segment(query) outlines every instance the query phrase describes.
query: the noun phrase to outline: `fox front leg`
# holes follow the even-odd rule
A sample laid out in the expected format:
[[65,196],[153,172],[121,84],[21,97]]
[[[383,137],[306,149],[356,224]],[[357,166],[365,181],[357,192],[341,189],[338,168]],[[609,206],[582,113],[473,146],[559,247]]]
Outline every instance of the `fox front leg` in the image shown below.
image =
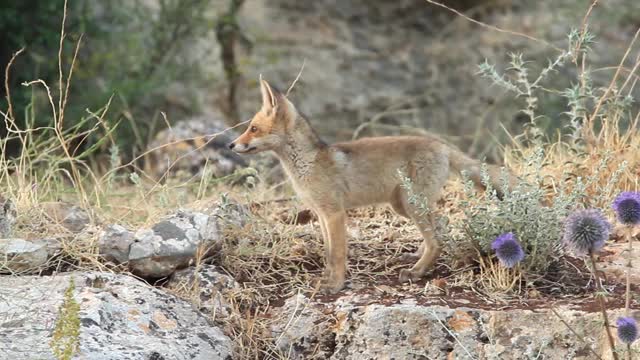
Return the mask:
[[344,286],[346,275],[347,247],[345,222],[346,220],[346,214],[343,210],[335,213],[319,215],[325,220],[320,220],[324,222],[327,236],[325,239],[325,273],[320,284],[321,290],[327,293],[335,294],[341,290]]

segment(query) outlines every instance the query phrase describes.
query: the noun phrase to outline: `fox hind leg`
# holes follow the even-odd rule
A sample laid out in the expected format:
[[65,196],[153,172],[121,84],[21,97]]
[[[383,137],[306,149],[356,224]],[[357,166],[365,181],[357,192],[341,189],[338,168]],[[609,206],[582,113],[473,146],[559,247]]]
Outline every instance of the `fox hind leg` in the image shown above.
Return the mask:
[[[405,207],[405,202],[404,198],[407,196],[402,192],[404,191],[399,184],[394,191],[391,199],[390,204],[394,211],[399,215],[406,218],[410,218],[408,211]],[[417,261],[422,255],[424,251],[424,242],[422,242],[419,247],[417,251],[413,253],[406,253],[401,256],[398,260],[398,262],[404,263],[412,261]]]
[[434,227],[433,214],[425,215],[426,219],[413,220],[420,230],[424,239],[422,245],[418,251],[423,250],[419,258],[412,268],[408,269],[402,269],[400,273],[399,280],[402,282],[415,281],[421,278],[434,264],[441,251],[441,247],[438,241],[434,236]]
[[414,172],[410,176],[412,183],[412,191],[420,198],[419,201],[426,201],[430,210],[425,214],[420,205],[409,200],[409,195],[405,189],[401,189],[397,193],[392,205],[401,206],[404,213],[408,214],[423,236],[423,241],[418,251],[420,253],[417,262],[409,269],[403,269],[400,273],[399,279],[401,282],[414,281],[422,277],[434,264],[441,251],[441,244],[435,236],[435,218],[432,212],[440,195],[442,189],[448,177],[448,163],[441,161],[438,157],[426,160],[418,167],[414,167]]

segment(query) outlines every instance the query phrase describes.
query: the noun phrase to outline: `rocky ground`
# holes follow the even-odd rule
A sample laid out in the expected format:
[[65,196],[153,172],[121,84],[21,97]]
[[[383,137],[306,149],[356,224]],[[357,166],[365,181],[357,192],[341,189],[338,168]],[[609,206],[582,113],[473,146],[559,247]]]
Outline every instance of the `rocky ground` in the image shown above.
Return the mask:
[[[245,277],[224,258],[227,254],[234,263],[238,253],[228,247],[228,237],[252,226],[264,208],[228,202],[216,204],[198,211],[183,209],[169,215],[149,227],[132,229],[116,224],[91,224],[85,211],[76,206],[61,203],[55,206],[57,219],[69,232],[67,236],[43,239],[4,238],[0,240],[3,273],[0,277],[0,337],[2,358],[32,358],[53,359],[52,340],[61,318],[65,290],[74,283],[73,297],[79,306],[78,359],[223,359],[251,357],[269,358],[318,359],[583,359],[609,358],[608,346],[588,275],[577,284],[556,283],[557,289],[528,288],[516,296],[495,295],[470,286],[462,272],[451,272],[443,261],[433,274],[415,284],[398,284],[393,275],[403,263],[378,274],[359,271],[369,265],[358,256],[373,256],[358,247],[358,239],[374,236],[380,216],[378,210],[355,212],[349,230],[355,243],[351,263],[352,280],[344,291],[332,297],[316,293],[313,280],[298,286],[292,279],[285,285]],[[600,261],[607,278],[609,317],[613,320],[624,308],[624,263],[618,259],[627,244],[613,241],[601,255]],[[303,214],[298,216],[298,224],[282,221],[278,229],[294,229],[292,244],[282,244],[296,253],[296,238],[308,242],[307,253],[301,257],[313,265],[297,269],[304,281],[318,275],[316,224]],[[77,268],[67,256],[67,241],[89,241],[93,232],[101,266],[90,269]],[[237,334],[248,329],[235,323],[241,317],[255,321],[255,334]],[[260,250],[262,257],[278,262],[274,247]],[[368,261],[381,263],[392,253],[378,252]],[[254,296],[253,309],[242,301],[251,293],[262,293],[262,297]],[[632,279],[635,295],[640,274],[636,269]],[[379,240],[380,246],[391,246],[401,240]],[[414,232],[404,223],[399,223],[399,231]],[[280,218],[284,217],[272,206],[268,212]],[[634,254],[640,251],[640,242],[636,240]],[[242,341],[248,337],[255,337],[253,344]],[[260,344],[261,350],[245,348]],[[637,309],[638,304],[635,298],[632,308]]]
[[3,347],[0,353],[5,359],[54,359],[51,345],[53,328],[60,316],[59,307],[63,300],[63,295],[71,280],[75,285],[74,298],[80,305],[79,315],[80,323],[78,359],[231,359],[232,342],[218,327],[212,326],[205,316],[187,302],[138,280],[134,277],[103,272],[71,272],[52,276],[0,276],[2,326],[0,337]]

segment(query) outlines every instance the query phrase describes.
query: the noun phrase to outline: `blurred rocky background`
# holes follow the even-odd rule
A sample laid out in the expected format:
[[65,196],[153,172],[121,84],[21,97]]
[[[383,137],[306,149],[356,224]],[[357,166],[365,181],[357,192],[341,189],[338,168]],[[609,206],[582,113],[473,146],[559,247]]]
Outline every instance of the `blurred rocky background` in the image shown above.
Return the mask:
[[[567,33],[581,25],[589,1],[448,0],[442,4],[477,20],[543,40],[538,41],[477,25],[447,9],[424,0],[373,1],[223,0],[116,0],[105,2],[73,0],[68,2],[64,67],[69,68],[76,42],[81,41],[65,117],[65,127],[91,128],[97,125],[91,114],[100,114],[109,103],[101,129],[77,140],[76,151],[93,148],[91,159],[104,162],[115,149],[103,138],[112,138],[119,154],[129,161],[153,144],[175,141],[175,135],[163,130],[185,119],[200,119],[191,136],[201,136],[196,129],[229,127],[250,118],[259,106],[258,74],[286,91],[304,65],[304,70],[290,96],[327,140],[345,140],[362,136],[401,133],[418,133],[426,129],[445,136],[472,155],[500,162],[500,145],[510,140],[507,132],[518,134],[528,118],[518,111],[524,104],[477,75],[478,65],[487,60],[503,71],[508,65],[509,53],[523,53],[538,65],[567,47]],[[14,107],[20,110],[19,123],[46,126],[50,119],[45,91],[20,85],[27,80],[42,79],[55,87],[59,71],[56,59],[64,0],[3,1],[0,5],[0,63],[5,67],[15,50],[26,48],[16,60],[8,82]],[[589,63],[594,67],[593,81],[608,80],[640,21],[640,3],[632,0],[612,0],[599,3],[589,28],[597,37]],[[554,117],[563,112],[565,105],[555,97],[538,105],[549,118],[542,120],[552,137],[558,130]],[[559,89],[566,88],[572,76],[561,72],[553,77]],[[0,108],[5,108],[5,86],[0,89]],[[17,153],[18,141],[5,152]]]

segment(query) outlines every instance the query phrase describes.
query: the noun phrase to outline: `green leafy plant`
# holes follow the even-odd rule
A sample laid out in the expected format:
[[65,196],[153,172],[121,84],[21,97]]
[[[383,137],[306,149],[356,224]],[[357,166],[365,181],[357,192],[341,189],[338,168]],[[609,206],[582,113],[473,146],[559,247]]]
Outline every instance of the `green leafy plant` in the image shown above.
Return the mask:
[[[106,2],[54,0],[45,4],[37,0],[0,3],[0,41],[0,60],[3,67],[9,62],[13,53],[24,47],[22,54],[15,59],[8,83],[13,109],[21,109],[10,115],[13,121],[10,125],[22,130],[43,127],[42,131],[32,132],[35,138],[51,138],[47,128],[55,121],[48,112],[49,102],[46,94],[38,88],[23,86],[25,82],[39,79],[48,84],[54,84],[60,73],[73,71],[75,81],[66,90],[71,101],[67,104],[63,131],[87,132],[70,144],[75,154],[91,149],[84,157],[100,152],[108,154],[111,145],[104,138],[118,146],[125,159],[145,147],[154,130],[158,111],[170,111],[171,119],[191,114],[198,106],[189,88],[195,88],[208,80],[201,63],[202,56],[192,56],[194,44],[213,30],[212,0],[161,0],[153,7],[143,0],[130,1],[120,0]],[[167,95],[167,88],[177,83],[176,79],[191,84],[178,99]],[[13,140],[7,147],[7,154],[18,154],[22,145],[20,141]],[[0,85],[0,108],[6,108],[5,87]],[[7,136],[4,117],[0,116],[0,136]],[[50,60],[60,54],[60,64]],[[69,56],[77,46],[77,56]],[[97,117],[103,117],[97,127]],[[60,25],[64,14],[65,23]]]
[[69,360],[76,354],[79,348],[80,326],[80,320],[79,316],[80,306],[74,298],[75,285],[72,277],[64,294],[63,301],[58,312],[58,316],[52,338],[49,343],[54,355],[59,360]]
[[[595,40],[586,23],[580,30],[574,30],[568,35],[568,47],[541,68],[525,60],[522,54],[510,54],[510,66],[503,75],[487,61],[479,66],[479,74],[491,80],[493,84],[511,92],[524,101],[522,112],[527,116],[529,123],[523,134],[513,137],[514,147],[506,152],[517,165],[520,181],[511,188],[506,187],[508,175],[502,176],[504,199],[498,200],[490,184],[486,168],[483,168],[484,193],[477,192],[470,181],[465,180],[460,208],[463,216],[452,223],[444,245],[447,252],[454,260],[474,258],[479,263],[486,263],[486,258],[491,252],[491,241],[501,234],[512,231],[517,237],[526,254],[521,266],[523,273],[542,274],[564,253],[560,245],[565,217],[576,208],[600,206],[608,203],[617,186],[628,182],[627,165],[623,150],[614,155],[613,149],[627,149],[630,139],[626,137],[613,136],[621,127],[630,126],[630,96],[617,91],[595,86],[591,78],[591,71],[582,63]],[[576,84],[565,90],[548,89],[545,84],[555,71],[570,64],[578,65]],[[565,103],[568,111],[551,118],[543,113],[539,107],[541,96],[559,96]],[[562,131],[563,136],[555,144],[548,141],[548,128],[552,120]],[[623,89],[627,84],[628,80],[621,85]],[[535,74],[535,68],[541,69]]]

